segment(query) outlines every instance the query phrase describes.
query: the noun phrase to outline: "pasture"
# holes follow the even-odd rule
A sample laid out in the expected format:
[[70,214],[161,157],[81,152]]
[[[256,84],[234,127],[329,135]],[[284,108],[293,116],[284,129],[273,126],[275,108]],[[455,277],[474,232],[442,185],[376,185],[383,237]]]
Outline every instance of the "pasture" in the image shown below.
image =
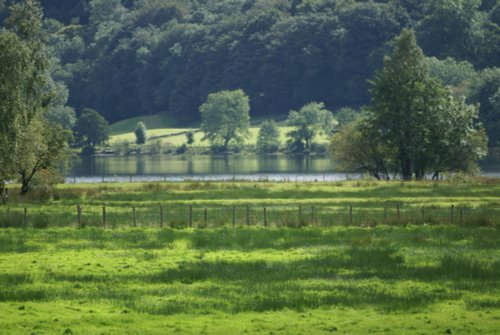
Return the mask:
[[[9,201],[0,209],[0,275],[0,323],[3,334],[405,334],[496,334],[500,325],[500,254],[499,214],[500,182],[482,179],[473,182],[451,183],[397,183],[360,181],[332,183],[201,182],[85,185],[63,185],[58,187],[50,200],[18,199],[13,191]],[[159,208],[163,208],[163,224],[160,228]],[[106,205],[106,221],[104,229],[102,207]],[[79,227],[76,206],[82,209]],[[137,216],[134,228],[132,208]],[[247,221],[248,206],[251,220]]]

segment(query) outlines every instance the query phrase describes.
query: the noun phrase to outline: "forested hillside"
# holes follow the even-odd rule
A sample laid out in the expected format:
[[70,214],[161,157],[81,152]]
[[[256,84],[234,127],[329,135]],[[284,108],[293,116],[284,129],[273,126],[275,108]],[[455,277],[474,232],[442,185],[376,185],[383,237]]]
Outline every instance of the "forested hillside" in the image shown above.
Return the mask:
[[[469,102],[481,102],[481,116],[490,137],[490,145],[498,143],[500,130],[500,62],[500,3],[496,0],[413,0],[369,1],[340,0],[43,0],[47,29],[50,34],[50,43],[60,61],[53,73],[54,78],[65,83],[69,90],[69,103],[79,114],[84,107],[94,108],[111,122],[139,115],[167,112],[181,121],[199,120],[199,107],[211,92],[241,88],[250,98],[252,115],[284,114],[311,101],[320,101],[333,110],[343,106],[359,107],[370,102],[369,80],[382,65],[384,56],[391,47],[391,41],[405,28],[414,28],[420,45],[429,59],[430,68],[446,83],[453,86],[456,94],[468,96]],[[0,10],[5,16],[7,0],[0,0]]]

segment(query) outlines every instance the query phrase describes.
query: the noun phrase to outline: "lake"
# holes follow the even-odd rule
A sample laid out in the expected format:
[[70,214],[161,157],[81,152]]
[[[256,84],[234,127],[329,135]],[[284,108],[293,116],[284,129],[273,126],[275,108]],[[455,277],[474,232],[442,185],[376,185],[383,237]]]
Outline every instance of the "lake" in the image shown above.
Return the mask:
[[[335,165],[327,156],[288,156],[280,155],[258,156],[165,156],[95,156],[79,157],[74,160],[71,169],[67,175],[67,182],[131,181],[143,181],[166,180],[170,181],[193,180],[260,180],[281,181],[285,180],[310,181],[332,181],[359,178],[359,174],[348,174],[335,171]],[[482,175],[500,177],[500,162],[489,161],[483,167]]]

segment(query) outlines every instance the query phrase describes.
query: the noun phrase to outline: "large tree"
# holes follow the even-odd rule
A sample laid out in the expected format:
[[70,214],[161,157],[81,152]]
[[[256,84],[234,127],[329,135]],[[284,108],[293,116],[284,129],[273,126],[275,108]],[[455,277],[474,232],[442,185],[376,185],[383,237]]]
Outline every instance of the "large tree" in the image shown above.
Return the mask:
[[[431,172],[437,174],[443,171],[470,171],[475,169],[477,160],[485,155],[486,138],[481,126],[477,124],[478,112],[477,108],[455,98],[450,90],[446,88],[440,81],[432,77],[422,51],[418,46],[413,32],[405,29],[395,41],[394,49],[390,56],[386,57],[383,70],[377,73],[372,82],[372,105],[368,113],[368,119],[361,131],[369,140],[372,146],[384,148],[376,151],[383,154],[382,159],[397,163],[396,172],[401,173],[403,180],[421,179]],[[342,138],[338,138],[332,145],[343,145]],[[368,126],[371,130],[366,132]]]
[[205,134],[204,138],[209,140],[213,148],[219,149],[226,152],[230,143],[241,144],[249,135],[250,118],[249,113],[250,110],[249,99],[241,89],[231,91],[223,91],[216,93],[209,94],[206,102],[200,108],[202,118],[201,129]]
[[0,62],[2,66],[0,73],[0,192],[2,192],[7,179],[13,178],[21,169],[28,159],[25,150],[27,150],[24,139],[39,131],[41,127],[33,127],[33,121],[42,119],[50,104],[53,93],[48,89],[50,62],[50,58],[44,42],[45,38],[42,28],[42,10],[37,0],[26,0],[15,4],[10,7],[10,15],[5,22],[6,29],[0,31]]

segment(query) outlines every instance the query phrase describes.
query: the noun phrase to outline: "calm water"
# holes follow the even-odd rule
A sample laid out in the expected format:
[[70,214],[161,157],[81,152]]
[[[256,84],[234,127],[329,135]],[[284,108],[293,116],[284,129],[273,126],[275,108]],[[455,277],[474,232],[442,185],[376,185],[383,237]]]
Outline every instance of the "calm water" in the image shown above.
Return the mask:
[[[141,156],[120,156],[88,157],[76,158],[68,175],[68,182],[124,181],[137,180],[224,180],[237,179],[260,180],[344,180],[348,178],[356,178],[360,175],[335,172],[335,165],[328,157],[306,156],[283,156],[278,156]],[[500,162],[489,162],[483,168],[483,174],[500,177]]]

